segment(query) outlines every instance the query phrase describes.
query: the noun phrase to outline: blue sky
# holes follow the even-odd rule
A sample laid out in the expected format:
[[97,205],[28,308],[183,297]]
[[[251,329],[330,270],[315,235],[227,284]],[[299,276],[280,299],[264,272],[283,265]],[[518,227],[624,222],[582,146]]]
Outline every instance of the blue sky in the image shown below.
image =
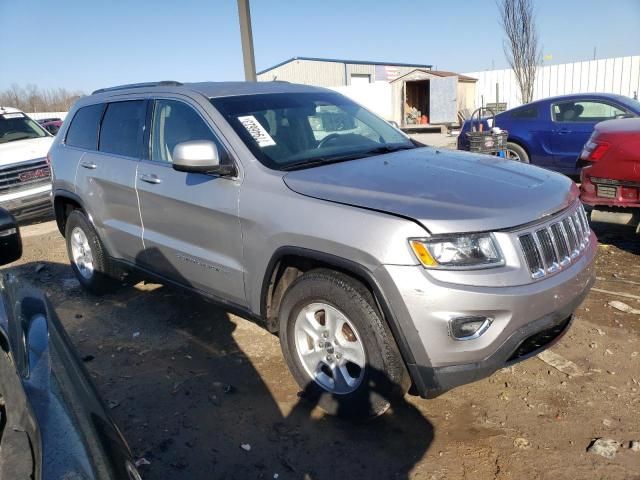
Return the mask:
[[[0,0],[0,90],[14,83],[22,85],[32,83],[44,88],[61,87],[86,91],[115,84],[164,79],[187,81],[243,79],[243,74],[236,0],[46,0]],[[253,0],[251,5],[257,69],[263,69],[294,56],[306,56],[432,64],[441,69],[466,72],[506,66],[495,0],[436,1],[400,0],[387,1],[365,0],[331,0],[299,1]],[[536,7],[543,53],[553,55],[552,64],[592,58],[595,46],[598,58],[640,54],[640,0],[537,0]]]

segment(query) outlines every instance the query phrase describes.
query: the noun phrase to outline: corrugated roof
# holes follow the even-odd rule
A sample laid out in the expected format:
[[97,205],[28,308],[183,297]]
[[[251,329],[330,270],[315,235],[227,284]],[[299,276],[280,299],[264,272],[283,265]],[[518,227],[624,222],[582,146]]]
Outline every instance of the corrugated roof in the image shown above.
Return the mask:
[[427,74],[436,76],[443,77],[457,76],[459,80],[469,82],[477,82],[477,79],[464,75],[453,72],[446,71],[432,70],[425,70],[417,68],[393,80],[392,82],[398,81],[405,77],[410,75],[417,71],[423,72]]
[[281,66],[294,61],[299,60],[341,63],[363,65],[380,65],[391,66],[410,67],[431,69],[432,65],[406,63],[371,61],[351,60],[327,58],[306,57],[293,57],[256,73],[260,75]]
[[447,71],[429,70],[428,73],[443,77],[453,76],[457,76],[460,80],[467,81],[477,81],[477,79],[475,78],[460,74],[453,72]]

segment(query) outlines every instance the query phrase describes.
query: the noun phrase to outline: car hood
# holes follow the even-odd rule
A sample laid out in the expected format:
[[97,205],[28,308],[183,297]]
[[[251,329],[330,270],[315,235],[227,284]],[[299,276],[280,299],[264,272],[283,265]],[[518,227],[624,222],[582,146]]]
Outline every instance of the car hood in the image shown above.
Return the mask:
[[30,160],[46,157],[49,149],[54,139],[53,137],[43,137],[41,138],[19,140],[0,144],[0,167]]
[[537,220],[554,213],[570,205],[578,196],[578,189],[570,179],[559,174],[533,166],[489,156],[426,147],[290,172],[283,177],[286,185],[295,192],[320,199],[380,211],[413,219],[435,234],[460,232],[491,231],[509,228]]

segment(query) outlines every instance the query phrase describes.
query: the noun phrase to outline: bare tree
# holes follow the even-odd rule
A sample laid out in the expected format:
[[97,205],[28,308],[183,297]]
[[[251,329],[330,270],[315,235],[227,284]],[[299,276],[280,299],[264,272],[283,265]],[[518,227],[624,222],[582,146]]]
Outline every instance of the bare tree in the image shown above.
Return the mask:
[[540,62],[541,58],[533,5],[533,0],[497,0],[501,15],[501,23],[507,38],[504,42],[504,49],[508,62],[513,70],[520,90],[522,103],[528,103],[532,101],[537,67]]
[[79,91],[70,91],[63,88],[41,90],[36,86],[32,84],[28,84],[23,88],[16,84],[12,84],[9,89],[0,92],[0,106],[14,107],[19,109],[28,113],[41,112],[61,112],[68,111],[75,101],[85,94]]

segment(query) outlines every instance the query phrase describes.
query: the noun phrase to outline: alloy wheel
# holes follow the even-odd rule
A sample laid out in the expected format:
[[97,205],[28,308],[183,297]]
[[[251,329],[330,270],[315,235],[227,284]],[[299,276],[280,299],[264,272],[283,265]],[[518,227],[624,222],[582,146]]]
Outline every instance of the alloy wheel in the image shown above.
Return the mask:
[[75,227],[72,231],[70,243],[71,243],[71,251],[73,261],[83,278],[88,280],[93,276],[94,270],[94,264],[92,251],[87,237],[84,231],[79,227]]
[[294,339],[297,354],[304,369],[311,379],[323,388],[333,394],[348,394],[356,390],[361,383],[364,375],[366,363],[366,355],[360,335],[354,325],[344,314],[334,307],[324,303],[313,303],[304,307],[296,317],[294,328]]
[[506,151],[506,158],[510,160],[517,161],[519,162],[522,161],[519,154],[512,150],[508,149]]

